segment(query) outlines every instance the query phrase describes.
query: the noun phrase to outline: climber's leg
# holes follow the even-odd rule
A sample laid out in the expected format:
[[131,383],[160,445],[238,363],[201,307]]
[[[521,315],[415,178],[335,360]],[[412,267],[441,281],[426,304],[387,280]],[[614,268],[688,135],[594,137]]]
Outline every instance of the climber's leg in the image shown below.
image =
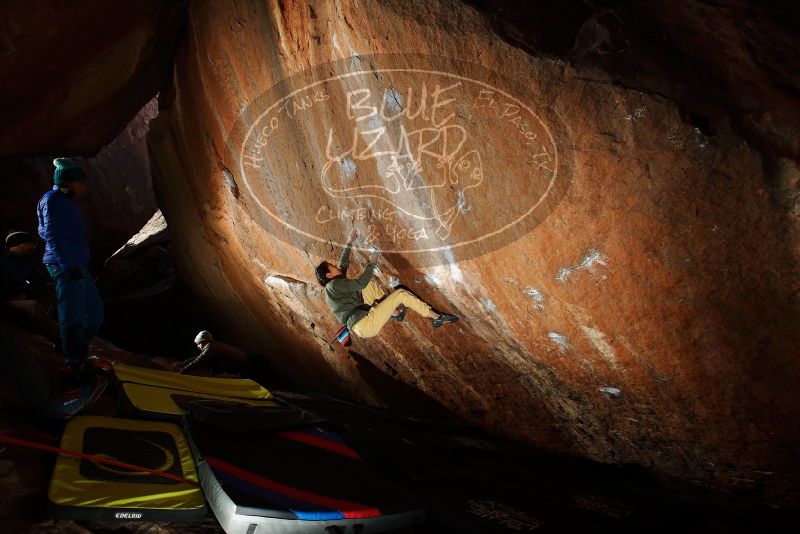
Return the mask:
[[396,309],[399,305],[403,305],[421,315],[425,317],[434,318],[438,316],[429,305],[410,292],[404,289],[398,289],[389,295],[382,301],[370,309],[369,313],[355,324],[350,330],[358,336],[363,338],[376,336],[386,323],[390,320]]
[[362,291],[362,298],[365,304],[371,306],[377,301],[385,297],[386,295],[384,291],[380,287],[375,280],[376,279],[371,279],[367,285]]

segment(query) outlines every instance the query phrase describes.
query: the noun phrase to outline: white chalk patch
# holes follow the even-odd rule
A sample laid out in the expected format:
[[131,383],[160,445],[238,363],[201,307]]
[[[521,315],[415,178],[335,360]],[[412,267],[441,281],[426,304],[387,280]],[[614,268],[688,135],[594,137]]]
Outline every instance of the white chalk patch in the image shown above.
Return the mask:
[[455,282],[462,283],[464,279],[463,273],[459,267],[456,260],[451,248],[447,246],[443,251],[445,258],[447,261],[449,266],[451,279]]
[[400,285],[400,281],[397,277],[391,276],[388,281],[388,285],[393,288],[395,288],[399,286]]
[[569,347],[569,342],[568,338],[564,335],[560,333],[556,332],[548,332],[547,336],[549,339],[563,350]]
[[594,249],[590,249],[578,265],[561,267],[556,274],[556,279],[560,282],[564,283],[570,275],[571,276],[576,271],[585,269],[593,272],[596,265],[607,266],[607,260],[600,252]]
[[439,287],[441,287],[443,283],[441,277],[434,273],[429,273],[425,275],[425,279],[430,283]]
[[264,283],[269,286],[274,287],[289,288],[291,287],[288,282],[281,277],[273,275],[269,275],[264,279]]
[[393,87],[392,87],[385,91],[384,99],[385,107],[389,110],[395,114],[403,111],[404,107],[403,99],[401,94]]
[[640,106],[630,113],[625,116],[625,120],[634,121],[643,118],[646,114],[647,110],[647,106]]
[[586,268],[590,269],[596,264],[606,266],[606,260],[599,251],[592,249],[587,254],[584,258],[581,263],[577,268],[580,269]]
[[[372,149],[376,151],[385,152],[389,150],[384,134],[387,129],[379,113],[370,113],[366,118],[366,128],[361,130],[362,136],[368,143],[378,140]],[[383,180],[383,188],[387,191],[396,193],[398,184],[392,165],[396,163],[396,157],[375,157],[374,160],[377,173]]]
[[472,210],[472,204],[467,201],[465,196],[462,190],[457,190],[457,208],[460,214],[465,214]]
[[340,161],[339,174],[339,178],[344,181],[351,180],[355,179],[356,173],[356,165],[354,161],[349,157],[345,157]]
[[622,391],[616,387],[608,386],[603,386],[599,388],[601,392],[613,398],[618,398],[622,396]]
[[611,367],[615,368],[617,364],[616,354],[612,346],[606,341],[604,333],[596,329],[582,325],[581,324],[580,327],[586,337],[594,346]]
[[229,169],[223,167],[223,174],[227,185],[232,192],[238,193],[238,188],[235,180],[233,175]]
[[531,287],[527,287],[524,291],[525,294],[532,299],[534,303],[534,307],[538,309],[544,309],[543,303],[544,297],[542,293],[536,289]]
[[359,70],[361,67],[361,59],[357,52],[351,48],[350,47],[350,52],[351,66],[355,70]]
[[565,282],[568,277],[572,274],[573,271],[574,270],[568,267],[563,267],[558,270],[558,271],[556,275],[556,279],[560,282]]
[[496,313],[497,309],[497,308],[494,302],[489,298],[483,298],[482,303],[483,307],[488,311],[492,313]]
[[709,139],[699,128],[695,127],[693,131],[695,139],[695,143],[698,149],[703,149],[707,147],[709,143]]
[[365,249],[368,253],[372,254],[373,253],[381,253],[381,251],[379,247],[373,243],[371,243],[365,247]]
[[462,283],[464,279],[463,273],[456,263],[450,263],[450,271],[451,277],[454,282]]
[[281,288],[294,290],[303,288],[307,285],[304,281],[281,275],[269,275],[264,279],[264,283],[269,286],[275,288]]

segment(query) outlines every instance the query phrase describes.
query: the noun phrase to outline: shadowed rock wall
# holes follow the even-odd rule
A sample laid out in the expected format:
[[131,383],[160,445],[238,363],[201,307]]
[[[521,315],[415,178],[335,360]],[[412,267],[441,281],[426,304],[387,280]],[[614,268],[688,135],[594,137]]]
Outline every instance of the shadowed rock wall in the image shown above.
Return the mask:
[[[464,418],[498,434],[608,462],[633,462],[703,483],[788,497],[788,481],[797,474],[798,417],[798,200],[797,71],[780,60],[798,45],[780,13],[736,1],[675,7],[673,2],[606,3],[561,17],[559,3],[427,2],[311,2],[192,2],[185,44],[178,53],[173,87],[148,135],[158,200],[166,218],[178,267],[202,300],[228,323],[228,338],[313,387],[380,402],[382,392],[359,374],[356,359],[329,342],[337,329],[311,272],[320,259],[335,258],[352,224],[385,252],[379,277],[388,287],[400,281],[436,307],[460,314],[462,322],[438,331],[411,313],[405,325],[389,324],[379,338],[356,341],[352,348],[377,367],[430,395]],[[400,149],[378,154],[373,133],[382,128],[397,142],[412,123],[421,137],[410,151],[430,146],[420,170],[392,179]],[[438,124],[431,115],[403,116],[404,110],[419,109],[422,81],[431,89],[456,75],[464,82],[449,93],[460,106]],[[374,216],[389,205],[402,221],[423,220],[432,251],[414,241],[406,252],[400,235]],[[451,124],[480,155],[479,174],[453,175],[457,156],[442,135]],[[504,231],[508,216],[530,205],[536,209]],[[339,157],[354,128],[361,150]],[[393,118],[368,112],[380,103],[400,114]],[[365,88],[379,100],[355,100],[347,96]],[[533,110],[520,122],[508,104]],[[270,105],[284,103],[271,131]],[[372,195],[364,186],[393,190],[393,196]],[[426,70],[421,79],[408,74],[412,68]],[[363,267],[363,255],[354,253],[355,268]],[[441,201],[433,182],[452,199]],[[323,79],[321,93],[306,90]]]
[[115,138],[136,113],[154,96],[169,78],[174,50],[185,16],[185,3],[154,0],[61,2],[30,2],[23,0],[3,1],[0,25],[0,114],[3,128],[0,132],[0,156],[38,156],[54,152],[72,155],[91,155]]
[[12,228],[36,232],[36,202],[52,186],[53,158],[57,156],[87,156],[81,160],[92,183],[89,195],[82,200],[96,267],[141,227],[157,209],[153,199],[145,137],[149,120],[158,112],[153,97],[170,81],[175,47],[185,20],[185,2],[144,0],[101,2],[33,2],[10,0],[0,6],[0,157],[0,185],[8,194],[2,198],[1,234]]
[[[153,193],[146,139],[149,121],[157,115],[157,103],[154,98],[144,106],[112,142],[105,146],[93,157],[75,158],[86,170],[89,187],[87,194],[79,200],[87,227],[88,238],[92,247],[92,267],[96,269],[116,250],[141,228],[157,209]],[[0,159],[0,187],[14,192],[13,198],[4,199],[0,227],[3,239],[9,228],[37,232],[37,203],[41,196],[53,186],[53,156],[43,157],[11,157]]]

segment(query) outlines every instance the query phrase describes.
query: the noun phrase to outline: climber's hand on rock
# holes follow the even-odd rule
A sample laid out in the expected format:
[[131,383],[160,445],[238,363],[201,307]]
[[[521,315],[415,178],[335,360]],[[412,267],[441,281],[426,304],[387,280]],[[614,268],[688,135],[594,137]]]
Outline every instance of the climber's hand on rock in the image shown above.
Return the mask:
[[382,253],[378,250],[374,250],[369,254],[368,258],[368,262],[374,264],[378,261]]
[[355,228],[353,228],[350,233],[348,239],[348,244],[353,244],[358,236],[358,230]]

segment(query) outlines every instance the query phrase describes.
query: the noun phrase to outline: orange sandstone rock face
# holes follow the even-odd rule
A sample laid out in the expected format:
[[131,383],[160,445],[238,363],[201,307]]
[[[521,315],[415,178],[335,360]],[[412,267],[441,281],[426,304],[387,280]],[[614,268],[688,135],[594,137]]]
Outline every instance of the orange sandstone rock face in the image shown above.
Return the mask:
[[[687,478],[786,496],[784,482],[796,472],[797,420],[798,252],[796,144],[771,152],[764,146],[784,130],[757,118],[758,127],[742,130],[721,111],[713,117],[713,134],[692,123],[680,100],[606,81],[592,64],[539,55],[497,29],[497,21],[460,2],[197,2],[190,5],[186,43],[177,56],[173,99],[152,123],[149,138],[157,193],[181,272],[228,328],[229,337],[305,385],[381,403],[383,396],[353,357],[331,342],[337,328],[311,272],[319,260],[336,258],[352,225],[362,233],[361,249],[383,249],[379,278],[388,287],[402,283],[438,309],[459,314],[462,322],[434,331],[428,321],[410,314],[404,324],[390,323],[376,339],[356,340],[352,348],[378,368],[434,398],[459,415],[498,434],[607,462],[634,462]],[[603,18],[589,20],[577,39],[582,47]],[[746,139],[745,132],[761,132],[762,145]],[[354,269],[362,267],[364,254],[355,252]]]

